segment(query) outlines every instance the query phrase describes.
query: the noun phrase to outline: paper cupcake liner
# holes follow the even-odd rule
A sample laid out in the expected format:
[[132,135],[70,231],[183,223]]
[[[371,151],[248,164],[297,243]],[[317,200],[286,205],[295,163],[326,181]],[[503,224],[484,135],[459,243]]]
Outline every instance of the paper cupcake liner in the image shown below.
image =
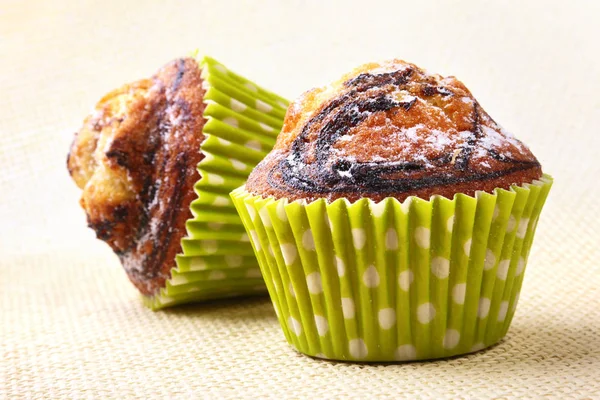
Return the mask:
[[288,101],[268,91],[227,69],[224,65],[209,57],[199,59],[206,94],[204,100],[206,104],[204,115],[207,120],[202,132],[206,137],[200,149],[205,156],[198,166],[201,177],[194,187],[198,197],[191,205],[193,217],[186,222],[187,235],[181,242],[183,253],[177,256],[169,279],[159,293],[151,297],[144,297],[144,303],[154,310],[181,303],[266,292],[257,261],[247,235],[229,195],[232,190],[245,183],[247,177],[257,163],[261,161],[272,148],[283,123]]
[[540,181],[507,190],[497,189],[494,194],[478,192],[475,197],[459,194],[452,200],[436,196],[428,201],[412,197],[402,203],[390,197],[378,203],[365,199],[350,204],[347,200],[306,202],[268,199],[249,194],[242,187],[232,193],[232,198],[248,232],[286,339],[298,350],[310,356],[340,360],[373,361],[396,361],[441,358],[476,351],[497,343],[505,336],[515,311],[527,261],[539,215],[552,184],[552,178],[546,175]]

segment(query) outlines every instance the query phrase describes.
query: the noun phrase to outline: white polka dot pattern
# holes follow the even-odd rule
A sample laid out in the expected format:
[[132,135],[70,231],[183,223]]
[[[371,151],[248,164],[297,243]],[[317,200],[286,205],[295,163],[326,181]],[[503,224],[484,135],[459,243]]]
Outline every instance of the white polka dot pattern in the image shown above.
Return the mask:
[[207,174],[205,175],[208,181],[211,185],[222,185],[225,183],[225,179],[221,176],[216,174]]
[[256,100],[256,108],[260,111],[265,112],[263,113],[268,113],[272,111],[273,111],[273,106],[268,103],[265,103],[264,101],[257,99]]
[[378,203],[370,202],[370,207],[372,215],[376,217],[381,217],[385,211],[385,206],[386,202],[382,201]]
[[265,124],[266,123],[259,122],[259,125],[263,131],[270,132],[275,132],[275,129],[269,125]]
[[288,244],[281,244],[280,248],[284,259],[285,264],[288,266],[292,265],[296,259],[297,255],[297,250],[295,245],[287,243]]
[[472,352],[476,352],[481,350],[485,348],[485,344],[481,342],[478,342],[471,347],[470,351]]
[[221,138],[217,137],[218,142],[223,146],[228,146],[232,145],[232,142],[228,140]]
[[194,257],[196,258],[193,258],[190,264],[190,269],[193,270],[202,270],[206,269],[206,264],[203,258],[198,257]]
[[233,110],[237,112],[242,112],[246,110],[247,109],[247,105],[233,98],[231,98],[230,103],[230,105]]
[[526,235],[529,222],[529,218],[521,218],[518,225],[516,236],[519,238],[523,239]]
[[335,260],[337,272],[339,277],[343,277],[345,273],[345,265],[343,261],[340,257],[336,256],[335,255]]
[[446,224],[446,228],[448,232],[452,232],[453,231],[454,221],[454,215],[450,217],[449,217]]
[[419,305],[417,309],[417,315],[418,321],[422,324],[426,324],[430,322],[435,318],[436,312],[435,308],[434,308],[433,304],[429,303],[426,303]]
[[433,275],[440,279],[444,279],[448,277],[450,270],[450,261],[443,257],[436,257],[431,260],[431,271]]
[[489,270],[493,268],[495,264],[496,258],[492,250],[491,249],[487,249],[484,264],[484,270]]
[[212,204],[219,207],[226,206],[230,204],[230,200],[223,196],[216,196]]
[[363,248],[365,244],[366,240],[366,234],[364,229],[362,228],[356,228],[352,229],[352,235],[354,246],[357,250],[359,250]]
[[472,241],[472,239],[468,239],[464,244],[463,249],[466,255],[469,256],[470,256],[471,247]]
[[204,240],[202,243],[202,247],[204,251],[208,254],[212,254],[216,252],[218,248],[218,245],[216,240]]
[[452,297],[455,303],[463,305],[464,303],[466,291],[466,284],[464,283],[458,283],[460,284],[456,284],[452,290]]
[[385,330],[389,329],[395,325],[396,321],[396,311],[392,308],[387,308],[379,310],[378,315],[378,321],[381,328]]
[[497,204],[494,209],[493,215],[492,217],[492,221],[495,222],[498,217],[500,213],[500,209],[498,204]]
[[427,249],[430,247],[430,231],[428,228],[422,227],[417,227],[415,230],[415,239],[417,244],[420,248]]
[[505,281],[507,277],[509,269],[510,264],[510,260],[506,259],[499,262],[497,272],[497,278],[503,281]]
[[500,322],[504,321],[506,317],[509,305],[508,301],[504,301],[502,302],[501,302],[498,314],[497,321]]
[[480,298],[479,302],[477,315],[479,319],[483,319],[487,317],[489,313],[491,302],[489,298],[482,297],[484,298]]
[[291,331],[297,336],[300,336],[302,332],[302,327],[299,321],[293,317],[289,317],[288,322],[288,326]]
[[228,74],[228,70],[223,65],[219,64],[214,64],[214,68],[218,71],[224,74]]
[[368,354],[368,350],[366,345],[363,339],[352,339],[349,343],[349,351],[351,356],[356,359],[361,360],[359,359],[364,359]]
[[404,291],[408,291],[410,287],[410,286],[414,279],[414,275],[412,271],[410,270],[405,270],[400,273],[398,277],[398,283],[400,288]]
[[515,228],[516,224],[516,220],[514,216],[511,214],[508,221],[507,226],[507,230],[506,228],[507,233],[511,233]]
[[272,223],[270,217],[270,216],[266,207],[262,207],[258,212],[260,216],[260,218],[264,226],[268,228],[272,227]]
[[398,238],[396,230],[393,228],[389,228],[386,232],[386,236],[385,245],[387,250],[397,250],[398,248]]
[[302,242],[304,250],[313,251],[315,250],[315,244],[312,232],[312,231],[309,227],[304,233],[302,237]]
[[221,230],[223,227],[223,223],[215,222],[208,222],[207,225],[208,228],[212,230]]
[[366,287],[370,288],[374,288],[378,286],[380,282],[380,277],[378,272],[375,266],[369,266],[365,271],[363,275],[363,282]]
[[222,121],[227,124],[231,126],[236,128],[239,127],[239,122],[236,118],[232,117],[227,117],[222,120]]
[[318,272],[314,272],[310,274],[309,274],[306,279],[307,281],[307,285],[308,289],[311,294],[319,294],[323,292],[322,282],[321,278],[321,274]]
[[319,336],[325,336],[329,330],[329,326],[326,318],[322,316],[318,315],[314,316],[315,323]]
[[460,341],[460,332],[454,329],[448,329],[445,334],[443,341],[443,347],[446,349],[452,349],[456,347],[459,343]]
[[273,106],[259,99],[256,99],[256,108],[260,111],[267,113],[271,112],[273,110]]
[[256,247],[256,251],[260,251],[261,249],[261,245],[259,240],[258,235],[255,230],[252,230],[248,233],[250,233],[250,237],[252,238],[252,244],[253,242],[255,249]]
[[209,280],[222,280],[226,279],[226,275],[224,272],[219,270],[214,270],[216,271],[211,271],[208,277]]
[[395,352],[395,359],[398,361],[412,360],[416,359],[417,353],[415,346],[414,346],[410,344],[406,344],[398,347]]
[[522,257],[520,257],[517,265],[517,269],[515,275],[516,276],[520,276],[523,272],[525,268],[525,263],[526,265],[525,259]]
[[345,319],[351,319],[355,317],[355,307],[354,302],[352,298],[349,298],[345,297],[347,298],[342,298],[341,301],[343,315]]
[[225,261],[229,267],[237,267],[241,266],[243,261],[243,257],[239,255],[227,255],[224,257]]
[[261,151],[262,150],[262,146],[260,142],[256,140],[251,140],[246,143],[246,147],[257,151]]
[[246,206],[250,219],[253,220],[256,218],[256,211],[253,205],[249,204],[246,204]]
[[[521,242],[515,242],[518,255],[510,252],[503,236],[510,234],[498,223],[492,224],[489,237],[482,237],[479,222],[469,230],[464,218],[453,219],[447,208],[432,218],[432,230],[423,214],[414,218],[398,212],[400,205],[389,201],[384,203],[360,202],[361,212],[355,213],[350,202],[327,203],[298,201],[291,204],[286,215],[283,201],[275,205],[272,224],[266,231],[275,245],[275,253],[283,253],[277,260],[269,259],[271,273],[274,266],[280,270],[278,278],[285,282],[284,292],[278,292],[270,283],[271,295],[283,314],[288,337],[302,352],[309,342],[311,355],[325,355],[333,359],[340,356],[327,340],[318,339],[331,336],[334,344],[347,343],[344,355],[352,359],[373,361],[382,356],[399,360],[419,359],[424,356],[417,350],[424,346],[436,354],[451,355],[491,345],[498,341],[511,315],[512,297],[507,299],[507,291],[519,289],[520,282],[512,277],[522,275],[528,248],[521,250]],[[296,340],[295,325],[288,316],[297,319],[304,339]],[[520,214],[515,212],[516,217],[510,244],[515,235],[519,235]],[[410,206],[410,213],[421,213],[425,210],[423,202]],[[499,215],[510,217],[511,211],[499,206]],[[528,228],[538,216],[533,210]],[[333,224],[338,230],[332,235],[328,229]],[[395,218],[386,218],[388,207]],[[486,207],[495,207],[488,197]],[[495,290],[494,285],[502,285],[505,290]],[[469,214],[472,218],[472,205],[467,205]],[[259,223],[258,233],[266,234]],[[436,342],[423,343],[428,337]],[[427,278],[427,283],[414,281]],[[487,285],[475,280],[487,280]],[[426,258],[415,261],[420,255]],[[474,267],[473,275],[468,269]],[[448,298],[440,299],[442,293]],[[430,335],[421,335],[429,330]]]
[[248,82],[243,85],[251,91],[256,93],[257,91],[258,93],[258,88],[253,84]]
[[276,208],[277,215],[279,219],[283,222],[287,222],[288,220],[287,215],[285,211],[285,203],[283,202],[279,202]]
[[518,292],[515,297],[514,302],[511,308],[511,310],[513,313],[516,309],[520,296],[520,292]]
[[246,170],[247,166],[246,164],[240,161],[235,159],[232,159],[230,160],[232,164],[234,169],[241,171],[242,171]]

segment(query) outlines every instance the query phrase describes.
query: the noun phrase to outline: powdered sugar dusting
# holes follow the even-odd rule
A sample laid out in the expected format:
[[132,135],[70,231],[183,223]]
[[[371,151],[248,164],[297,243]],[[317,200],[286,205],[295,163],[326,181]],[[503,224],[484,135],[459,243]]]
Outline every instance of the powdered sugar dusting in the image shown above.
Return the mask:
[[388,60],[380,63],[380,66],[372,69],[369,72],[369,74],[375,75],[387,73],[394,71],[403,70],[409,68],[409,64],[402,62],[398,60]]
[[477,156],[482,157],[486,157],[487,151],[492,150],[498,151],[502,149],[501,153],[507,156],[514,157],[519,154],[515,154],[515,149],[520,153],[526,151],[525,146],[512,135],[507,135],[506,130],[497,130],[484,125],[482,125],[481,128],[483,133],[482,137],[478,140]]
[[389,99],[393,101],[397,101],[401,103],[409,103],[414,101],[418,98],[410,93],[409,91],[405,90],[401,90],[397,88],[395,88],[395,90],[391,92],[388,96]]

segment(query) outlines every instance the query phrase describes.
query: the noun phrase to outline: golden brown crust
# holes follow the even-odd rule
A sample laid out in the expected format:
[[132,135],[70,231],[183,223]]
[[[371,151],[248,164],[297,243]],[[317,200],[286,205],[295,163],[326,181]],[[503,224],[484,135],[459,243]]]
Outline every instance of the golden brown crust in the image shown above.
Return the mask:
[[323,197],[331,201],[342,197],[353,201],[365,197],[378,201],[390,196],[402,201],[410,195],[427,199],[435,194],[451,198],[457,193],[472,195],[479,190],[491,192],[496,188],[508,188],[512,185],[530,182],[541,177],[541,166],[528,148],[493,121],[463,84],[455,78],[430,74],[414,65],[397,59],[384,63],[363,65],[330,86],[309,91],[289,107],[283,129],[273,150],[250,175],[245,189],[254,194],[279,198],[313,200]]
[[119,256],[130,279],[144,295],[155,294],[170,276],[170,269],[175,265],[175,255],[181,251],[180,241],[185,233],[185,222],[191,217],[190,204],[196,197],[193,187],[199,176],[196,167],[201,158],[200,145],[203,140],[204,110],[202,82],[199,66],[195,60],[188,58],[173,61],[165,66],[153,77],[126,85],[104,96],[97,105],[93,114],[86,118],[72,145],[67,164],[72,177],[82,191],[81,204],[87,215],[89,226],[96,231],[98,238],[106,241]]

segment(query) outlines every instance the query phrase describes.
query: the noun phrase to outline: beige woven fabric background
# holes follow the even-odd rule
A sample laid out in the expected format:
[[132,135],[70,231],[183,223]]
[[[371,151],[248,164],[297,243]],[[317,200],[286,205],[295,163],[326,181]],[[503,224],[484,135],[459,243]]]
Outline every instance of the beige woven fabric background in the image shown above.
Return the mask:
[[[438,398],[548,397],[565,398],[600,398],[600,221],[599,190],[600,110],[599,1],[520,1],[486,4],[477,1],[415,2],[342,1],[338,3],[198,1],[21,1],[1,0],[0,13],[0,398],[396,398],[405,397]],[[109,248],[94,238],[77,203],[79,194],[65,170],[65,156],[73,132],[101,94],[123,83],[150,74],[162,64],[197,47],[248,77],[291,98],[309,87],[327,82],[357,64],[397,56],[464,80],[490,114],[529,145],[556,181],[539,225],[516,317],[505,341],[488,351],[458,359],[400,365],[355,365],[316,361],[295,353],[285,342],[268,299],[259,298],[194,305],[156,313],[144,309]]]

